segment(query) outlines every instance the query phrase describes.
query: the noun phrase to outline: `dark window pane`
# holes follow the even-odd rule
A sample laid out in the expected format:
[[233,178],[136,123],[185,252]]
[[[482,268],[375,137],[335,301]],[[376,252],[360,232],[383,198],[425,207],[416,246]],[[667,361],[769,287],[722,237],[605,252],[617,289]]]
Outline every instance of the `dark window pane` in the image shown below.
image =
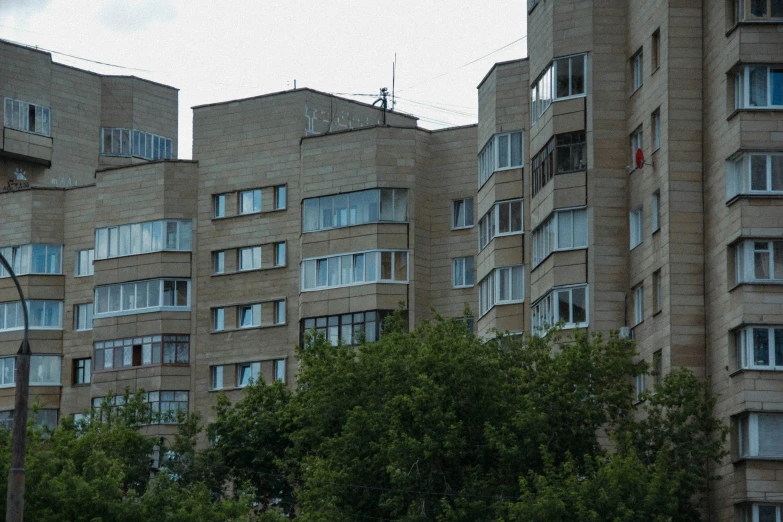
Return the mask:
[[753,350],[754,364],[758,365],[767,366],[769,365],[769,332],[767,328],[753,328],[753,338],[754,348]]

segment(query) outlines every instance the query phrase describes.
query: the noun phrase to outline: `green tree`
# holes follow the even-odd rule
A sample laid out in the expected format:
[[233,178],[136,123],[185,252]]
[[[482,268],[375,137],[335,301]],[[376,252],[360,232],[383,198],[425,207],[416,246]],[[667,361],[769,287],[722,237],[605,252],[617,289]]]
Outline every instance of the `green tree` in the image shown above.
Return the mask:
[[725,432],[711,414],[713,402],[704,384],[685,372],[673,372],[654,396],[635,407],[629,376],[645,371],[645,365],[633,363],[634,344],[613,336],[579,334],[563,339],[557,331],[545,337],[513,338],[505,336],[485,343],[469,332],[464,324],[440,319],[423,324],[408,334],[398,316],[385,324],[384,337],[377,343],[335,347],[316,334],[299,353],[298,391],[293,395],[280,385],[255,384],[235,406],[221,400],[211,433],[217,441],[212,458],[225,464],[234,483],[250,482],[259,492],[258,501],[266,507],[275,504],[304,521],[347,521],[385,519],[405,521],[570,520],[579,512],[588,520],[655,520],[659,516],[682,520],[696,513],[694,497],[704,487],[707,462],[720,460]]

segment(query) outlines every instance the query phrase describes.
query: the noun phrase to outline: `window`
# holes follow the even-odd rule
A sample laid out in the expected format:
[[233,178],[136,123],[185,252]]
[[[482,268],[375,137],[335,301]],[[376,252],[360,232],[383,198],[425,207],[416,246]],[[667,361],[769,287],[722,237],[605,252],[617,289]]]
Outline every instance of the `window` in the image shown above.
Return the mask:
[[634,92],[640,88],[643,84],[643,53],[641,48],[631,59],[631,64],[633,84],[633,90]]
[[94,268],[93,264],[94,260],[94,249],[88,249],[86,250],[81,250],[76,252],[75,257],[75,277],[89,276],[94,275]]
[[176,423],[180,412],[187,415],[188,407],[189,391],[160,391],[146,393],[146,402],[149,404],[151,413],[150,424],[169,424]]
[[226,216],[226,194],[217,194],[213,196],[213,218],[219,218]]
[[[52,430],[58,425],[58,409],[42,409],[37,411],[33,415],[34,426],[38,429],[45,429]],[[0,429],[12,430],[14,425],[13,418],[13,410],[0,411]]]
[[479,222],[479,242],[480,250],[483,250],[487,245],[495,236],[521,234],[523,233],[523,199],[512,200],[497,202]]
[[465,317],[455,318],[454,320],[459,323],[464,323],[467,327],[470,332],[473,333],[475,332],[475,318],[471,316],[472,317]]
[[741,68],[735,75],[735,109],[758,108],[783,108],[783,65],[767,66],[749,65]]
[[287,194],[286,196],[287,189],[286,185],[275,186],[275,209],[278,210],[286,209],[287,205]]
[[286,265],[286,242],[279,242],[275,244],[275,266],[281,267]]
[[653,298],[654,314],[662,311],[663,304],[662,289],[662,274],[660,269],[653,273]]
[[657,70],[660,66],[661,54],[661,33],[659,27],[652,35],[652,48],[651,50],[652,54],[651,59],[652,61],[651,66],[653,71]]
[[659,389],[662,384],[663,378],[663,361],[662,350],[657,350],[659,351],[654,352],[652,362],[653,360],[652,366],[653,370],[654,384],[656,390]]
[[480,316],[484,315],[493,307],[497,305],[518,303],[524,300],[524,265],[511,266],[496,268],[487,275],[479,284],[479,310]]
[[220,274],[224,273],[225,269],[225,251],[217,251],[212,253],[213,269],[213,274]]
[[463,199],[455,200],[452,203],[452,229],[469,228],[473,226],[474,224],[473,198],[467,198]]
[[752,326],[744,328],[735,332],[735,345],[737,353],[737,367],[744,369],[758,369],[783,370],[783,327]]
[[162,220],[101,228],[96,229],[96,238],[95,259],[103,259],[163,251],[192,251],[192,221]]
[[634,303],[634,325],[638,325],[644,321],[644,288],[643,284],[639,284],[639,285],[635,287],[633,291]]
[[633,249],[641,243],[643,239],[643,207],[640,206],[629,213],[630,224],[630,249]]
[[651,201],[651,234],[652,234],[660,229],[660,193],[661,192],[657,191],[652,194]]
[[4,357],[0,359],[0,386],[5,387],[11,387],[15,386],[15,357]]
[[587,208],[557,210],[533,231],[533,237],[532,241],[533,253],[532,257],[533,267],[537,266],[547,258],[552,252],[557,251],[580,249],[587,247]]
[[[62,329],[62,307],[63,303],[60,301],[27,300],[28,311],[29,327],[32,330],[57,330]],[[22,330],[24,327],[23,310],[19,301],[0,303],[0,331]]]
[[240,191],[238,196],[239,198],[239,214],[245,214],[261,212],[262,208],[262,202],[261,198],[262,192],[260,189],[254,189],[252,190]]
[[92,365],[92,360],[88,357],[83,359],[77,359],[73,360],[73,385],[79,385],[91,383]]
[[261,246],[256,246],[254,247],[238,248],[238,268],[240,271],[257,269],[261,268]]
[[384,250],[343,254],[324,258],[306,259],[302,262],[301,271],[302,291],[317,290],[321,289],[379,282],[390,283],[408,283],[408,251],[388,251]]
[[101,155],[138,157],[150,160],[172,159],[173,155],[172,149],[173,139],[134,129],[126,128],[115,128],[101,127]]
[[783,414],[777,413],[750,413],[740,419],[738,423],[738,443],[740,457],[767,457],[778,458],[783,457],[783,438],[779,436],[783,429]]
[[61,385],[60,377],[61,371],[61,357],[52,355],[32,355],[30,358],[30,385],[34,386]]
[[190,280],[165,280],[148,280],[95,287],[94,315],[98,317],[131,313],[145,313],[163,310],[182,311],[190,311]]
[[147,366],[163,364],[189,364],[189,335],[155,335],[140,337],[97,342],[93,345],[95,350],[94,365],[94,371],[115,370],[143,366]]
[[10,128],[26,132],[47,136],[51,136],[51,113],[50,108],[10,98],[4,98],[4,127]]
[[632,170],[636,168],[636,156],[637,150],[643,149],[643,133],[642,126],[639,126],[634,132],[631,136],[630,140],[631,148],[631,160]]
[[535,333],[541,333],[547,328],[562,322],[564,328],[586,327],[589,322],[587,297],[588,289],[587,285],[555,288],[532,305],[532,328]]
[[754,241],[744,241],[736,246],[736,267],[737,283],[770,282],[783,281],[783,241],[752,240]]
[[286,320],[286,300],[279,300],[274,302],[274,314],[275,312],[274,320],[274,324],[278,325],[285,324]]
[[554,164],[554,156],[555,142],[553,138],[543,147],[541,151],[534,156],[531,163],[532,171],[532,195],[537,194],[547,183],[553,179],[555,171]]
[[778,194],[783,193],[783,153],[745,153],[730,158],[726,163],[726,195],[728,200],[742,194]]
[[251,363],[237,364],[237,376],[236,383],[237,387],[244,387],[259,382],[261,375],[261,362],[253,362]]
[[645,374],[638,374],[635,378],[635,400],[639,403],[642,399],[642,395],[645,390]]
[[237,307],[237,328],[248,328],[261,326],[261,319],[262,315],[260,302],[255,304],[245,305],[241,305]]
[[[29,244],[20,246],[0,248],[0,252],[6,259],[17,276],[22,275],[34,274],[47,275],[58,275],[62,274],[62,245]],[[10,277],[4,267],[0,266],[0,277]]]
[[340,343],[357,345],[362,341],[375,342],[381,337],[381,325],[384,318],[392,313],[391,311],[379,310],[348,314],[308,318],[301,321],[301,334],[313,330],[324,335],[331,344],[336,346]]
[[74,331],[79,331],[92,330],[93,316],[93,304],[91,303],[74,305]]
[[311,232],[321,230],[381,222],[407,222],[408,216],[408,189],[372,189],[369,190],[303,200],[303,232]]
[[274,379],[281,382],[286,383],[286,360],[284,359],[274,360]]
[[752,21],[779,18],[783,18],[783,1],[779,0],[735,0],[735,23],[741,21]]
[[213,331],[221,331],[225,329],[225,321],[224,323],[225,315],[225,309],[221,307],[222,308],[214,308],[212,311],[212,327]]
[[782,522],[783,504],[766,503],[752,503],[736,506],[737,521],[741,522]]
[[556,174],[561,174],[571,172],[586,170],[586,141],[584,132],[575,132],[555,136],[556,144]]
[[661,145],[661,124],[660,107],[652,113],[651,118],[651,123],[653,134],[653,152],[659,149]]
[[585,80],[587,68],[587,54],[581,54],[572,56],[555,59],[541,74],[531,87],[531,118],[532,124],[536,123],[553,101],[575,96],[581,96],[585,94]]
[[522,130],[517,132],[503,133],[492,136],[479,154],[479,188],[483,185],[495,171],[523,166],[523,151],[524,147]]
[[474,284],[474,260],[472,256],[467,257],[452,259],[452,284],[454,288],[472,287]]
[[210,370],[211,377],[210,381],[212,390],[218,390],[223,389],[224,383],[224,365],[218,365],[216,366],[212,366]]

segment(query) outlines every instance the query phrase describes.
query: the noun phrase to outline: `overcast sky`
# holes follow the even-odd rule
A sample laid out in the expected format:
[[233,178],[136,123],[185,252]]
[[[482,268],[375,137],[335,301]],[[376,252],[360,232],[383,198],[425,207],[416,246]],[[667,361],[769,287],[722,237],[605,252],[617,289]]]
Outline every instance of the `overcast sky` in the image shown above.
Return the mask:
[[[392,89],[392,64],[397,53],[397,110],[420,116],[420,126],[431,129],[473,123],[477,120],[477,85],[493,63],[527,56],[525,0],[397,0],[383,4],[351,0],[0,0],[0,38],[126,68],[109,67],[55,53],[55,61],[106,74],[134,75],[179,88],[180,114],[179,129],[180,159],[191,158],[192,106],[290,89],[294,84],[332,93],[377,94],[382,86]],[[372,95],[353,97],[372,104]]]

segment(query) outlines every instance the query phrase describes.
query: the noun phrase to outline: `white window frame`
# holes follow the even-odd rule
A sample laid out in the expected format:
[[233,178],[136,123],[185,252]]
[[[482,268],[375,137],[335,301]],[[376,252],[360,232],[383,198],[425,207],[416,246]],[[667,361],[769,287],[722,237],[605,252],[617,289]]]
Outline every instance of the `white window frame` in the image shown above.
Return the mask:
[[274,266],[279,267],[286,266],[286,242],[284,241],[282,242],[278,242],[274,244],[274,249],[275,259]]
[[[97,286],[95,288],[94,310],[93,317],[100,318],[150,313],[164,311],[190,311],[191,305],[191,279],[177,278],[166,278],[164,279],[153,279]],[[164,305],[166,283],[175,283],[174,297],[176,302],[176,287],[180,283],[185,283],[187,290],[186,305]],[[142,293],[139,289],[142,284],[147,284],[145,296],[149,297],[150,286],[157,291],[158,297],[157,301],[158,305],[135,308],[135,301]],[[109,300],[108,307],[111,303],[110,295],[114,292],[118,292],[120,306],[120,310],[110,310],[103,312],[99,312],[102,298]],[[123,308],[125,293],[132,285],[134,290],[134,307]]]
[[652,113],[651,118],[651,123],[653,135],[653,151],[657,151],[661,146],[661,116],[660,107]]
[[641,283],[633,288],[634,316],[634,326],[641,324],[644,320],[644,285],[645,284]]
[[452,288],[472,288],[475,284],[475,269],[473,256],[466,256],[452,259]]
[[[62,261],[63,249],[62,245],[38,244],[28,244],[16,246],[0,248],[0,253],[4,256],[11,266],[16,276],[25,275],[62,275]],[[44,251],[44,271],[35,270],[36,258],[42,248]],[[0,266],[0,278],[10,277],[10,275],[3,266]]]
[[[589,226],[587,208],[583,207],[556,209],[533,231],[532,244],[533,251],[532,258],[533,270],[554,252],[586,249],[588,245]],[[570,246],[566,245],[565,239],[561,233],[561,226],[566,218],[570,221]],[[579,218],[584,220],[584,236],[577,236],[575,224]]]
[[630,246],[630,250],[632,250],[643,243],[643,206],[640,205],[629,213],[629,226]]
[[643,127],[640,125],[631,135],[630,139],[631,151],[631,171],[636,170],[636,151],[640,149],[643,151],[644,150],[643,145]]
[[635,398],[636,402],[640,402],[642,399],[642,395],[645,391],[645,375],[643,373],[635,375]]
[[[735,332],[735,345],[737,356],[737,365],[738,369],[783,371],[783,325],[753,325],[743,327]],[[756,332],[766,332],[767,341],[765,350],[756,346]],[[760,353],[766,356],[767,364],[757,357]],[[779,340],[776,335],[776,329],[781,334]]]
[[773,21],[783,19],[783,14],[780,16],[772,16],[772,8],[774,0],[766,0],[765,4],[766,4],[765,14],[762,16],[756,16],[751,13],[751,2],[744,0],[735,0],[734,4],[735,12],[734,11],[735,18],[735,23],[739,22],[766,21],[770,20]]
[[[775,243],[779,244],[781,257],[783,257],[783,241],[764,239],[749,239],[738,243],[735,247],[736,283],[779,283],[783,282],[783,269],[776,273],[776,252]],[[755,272],[756,266],[755,258],[757,254],[768,257],[767,262],[767,268],[769,276],[765,278],[757,277]]]
[[[262,303],[253,303],[247,304],[237,305],[236,309],[237,321],[236,329],[240,329],[257,328],[262,326],[263,319],[262,312]],[[250,322],[246,323],[244,319],[249,317]]]
[[256,270],[261,269],[262,263],[262,246],[250,246],[248,247],[244,247],[237,249],[237,270],[241,272],[244,271]]
[[[261,362],[250,362],[248,363],[240,363],[236,365],[236,388],[243,388],[259,382],[262,377],[261,368]],[[248,377],[246,383],[240,378],[244,376],[245,369],[249,372],[247,376]]]
[[212,308],[211,318],[212,324],[212,331],[214,332],[225,331],[225,308],[223,307]]
[[[4,127],[14,129],[23,132],[49,137],[51,137],[51,118],[52,114],[50,108],[16,99],[4,97]],[[30,129],[30,120],[29,116],[30,108],[32,108],[35,114],[35,124],[33,129]]]
[[[780,81],[780,86],[781,92],[780,97],[781,103],[773,105],[772,70],[779,71],[783,76],[783,65],[779,64],[771,65],[754,64],[742,66],[735,74],[735,109],[772,110],[783,108],[783,77]],[[766,69],[765,74],[765,87],[766,93],[763,105],[751,105],[751,98],[750,71],[753,69],[762,69]]]
[[74,277],[85,277],[94,275],[94,255],[95,251],[92,247],[91,249],[80,250],[75,252],[75,264]]
[[215,365],[210,367],[210,390],[220,390],[224,389],[224,375],[225,365]]
[[[241,215],[257,214],[263,211],[263,194],[262,189],[255,189],[242,190],[238,192],[238,214]],[[246,207],[246,195],[250,195],[249,207]]]
[[[29,382],[30,386],[61,386],[61,365],[62,357],[58,355],[30,355],[30,373]],[[49,361],[54,364],[51,373],[57,377],[54,379],[48,379],[43,375],[43,371],[36,371],[43,368],[44,361]]]
[[15,375],[16,377],[15,368],[16,370],[15,362],[16,358],[13,356],[8,356],[0,358],[0,388],[4,388],[15,387]]
[[[728,201],[739,195],[763,195],[767,194],[774,195],[783,194],[783,151],[777,152],[747,152],[736,154],[726,160],[726,200]],[[753,188],[753,165],[759,159],[764,162],[765,168],[765,189]],[[782,170],[778,183],[781,189],[773,190],[773,163]]]
[[[478,155],[479,181],[479,188],[484,185],[489,178],[496,172],[524,167],[524,130],[515,130],[515,131],[500,133],[491,136]],[[515,163],[512,158],[513,150],[512,144],[517,140],[519,147],[519,157]],[[501,162],[501,155],[505,155],[507,162]]]
[[221,218],[226,217],[226,196],[225,192],[220,194],[213,194],[213,208],[212,212],[213,214],[213,218]]
[[287,185],[279,185],[274,188],[275,192],[275,210],[283,210],[287,208]]
[[[520,235],[524,234],[524,198],[515,199],[499,201],[495,202],[491,209],[479,220],[479,252],[483,250],[495,237],[504,236]],[[501,227],[500,220],[500,205],[509,205],[509,210],[508,214],[509,222],[509,231],[505,232],[500,232]],[[519,203],[520,226],[519,230],[511,230],[511,211],[510,206]]]
[[[94,259],[98,260],[132,256],[165,251],[192,252],[193,238],[193,225],[191,220],[157,220],[115,226],[96,228],[95,235]],[[171,225],[175,227],[173,246],[170,245],[169,236],[169,229]]]
[[212,252],[212,274],[225,274],[225,250]]
[[653,274],[653,286],[655,294],[654,297],[654,308],[653,315],[658,313],[662,311],[663,307],[662,284],[662,269],[657,269]]
[[[496,306],[502,305],[515,304],[524,302],[525,286],[525,272],[524,265],[507,265],[509,266],[498,267],[489,272],[479,283],[479,317],[482,317]],[[503,278],[501,274],[506,274],[505,278],[506,282],[505,288],[501,288]],[[502,296],[504,292],[510,297],[503,299]],[[514,296],[514,291],[518,292],[516,298]]]
[[[374,223],[407,223],[409,216],[409,190],[402,188],[376,188],[367,190],[309,198],[302,200],[302,233],[307,233]],[[330,224],[325,226],[324,212],[328,212]],[[392,204],[388,207],[384,207],[384,202]],[[340,203],[335,207],[335,201]],[[353,200],[357,205],[352,205]],[[372,207],[367,203],[372,203]]]
[[[317,291],[329,289],[379,283],[390,284],[408,284],[409,282],[412,259],[408,250],[377,249],[373,250],[350,252],[332,256],[309,258],[303,259],[300,266],[301,272],[301,292]],[[333,263],[336,265],[337,284],[329,284],[329,273],[333,271],[327,267],[326,284],[320,286],[318,275],[319,266],[328,266]],[[397,269],[397,254],[404,253],[406,258],[406,271],[404,280],[394,279]],[[382,262],[384,253],[391,253],[391,271],[392,279],[382,279]],[[362,256],[362,280],[356,279],[358,256]],[[350,274],[350,282],[342,283],[345,274]],[[351,269],[342,265],[347,262],[350,256]],[[308,282],[312,282],[314,286],[308,286]]]
[[274,374],[274,378],[276,381],[280,381],[285,384],[286,380],[286,359],[278,359],[273,361],[274,366],[273,368]]
[[[531,102],[530,106],[531,120],[531,125],[535,125],[554,101],[569,99],[586,96],[587,92],[588,78],[588,72],[587,53],[579,53],[579,54],[563,56],[555,58],[542,72],[536,80],[531,86]],[[566,96],[557,96],[556,90],[557,86],[557,75],[558,61],[563,61],[569,58],[569,91],[571,90],[572,78],[572,60],[577,58],[583,55],[583,76],[584,92],[573,94]]]
[[73,327],[74,331],[88,331],[93,329],[93,303],[74,304],[74,325]]
[[641,48],[631,57],[631,64],[633,87],[633,92],[635,92],[643,86],[643,48]]
[[651,230],[650,235],[651,235],[660,230],[660,191],[657,191],[652,194],[651,199]]
[[452,200],[451,227],[452,230],[466,229],[474,227],[474,198],[470,197],[454,200]]
[[740,458],[783,458],[783,450],[779,453],[766,453],[762,450],[759,435],[759,427],[760,421],[766,418],[776,417],[781,420],[777,422],[783,422],[783,414],[776,412],[752,412],[739,418],[738,425],[738,445]]
[[282,325],[286,324],[286,316],[287,318],[286,308],[287,304],[286,300],[278,300],[273,302],[274,308],[274,325]]
[[[173,139],[132,128],[101,127],[100,136],[100,154],[106,156],[137,157],[153,161],[162,160],[171,160],[173,156]],[[105,146],[109,143],[109,149]],[[115,140],[117,143],[115,148]]]
[[[26,300],[28,310],[29,330],[62,330],[63,306],[63,301],[47,300]],[[0,302],[0,332],[23,330],[24,328],[23,312],[20,301]],[[38,319],[37,313],[43,313],[43,325]]]
[[569,308],[569,315],[568,319],[574,319],[574,291],[580,290],[584,290],[584,302],[585,320],[580,322],[569,322],[564,320],[563,329],[583,328],[589,326],[590,318],[590,308],[589,285],[584,284],[555,287],[531,305],[532,329],[535,334],[539,335],[544,332],[546,327],[554,326],[560,322],[558,301],[560,293],[568,292]]

